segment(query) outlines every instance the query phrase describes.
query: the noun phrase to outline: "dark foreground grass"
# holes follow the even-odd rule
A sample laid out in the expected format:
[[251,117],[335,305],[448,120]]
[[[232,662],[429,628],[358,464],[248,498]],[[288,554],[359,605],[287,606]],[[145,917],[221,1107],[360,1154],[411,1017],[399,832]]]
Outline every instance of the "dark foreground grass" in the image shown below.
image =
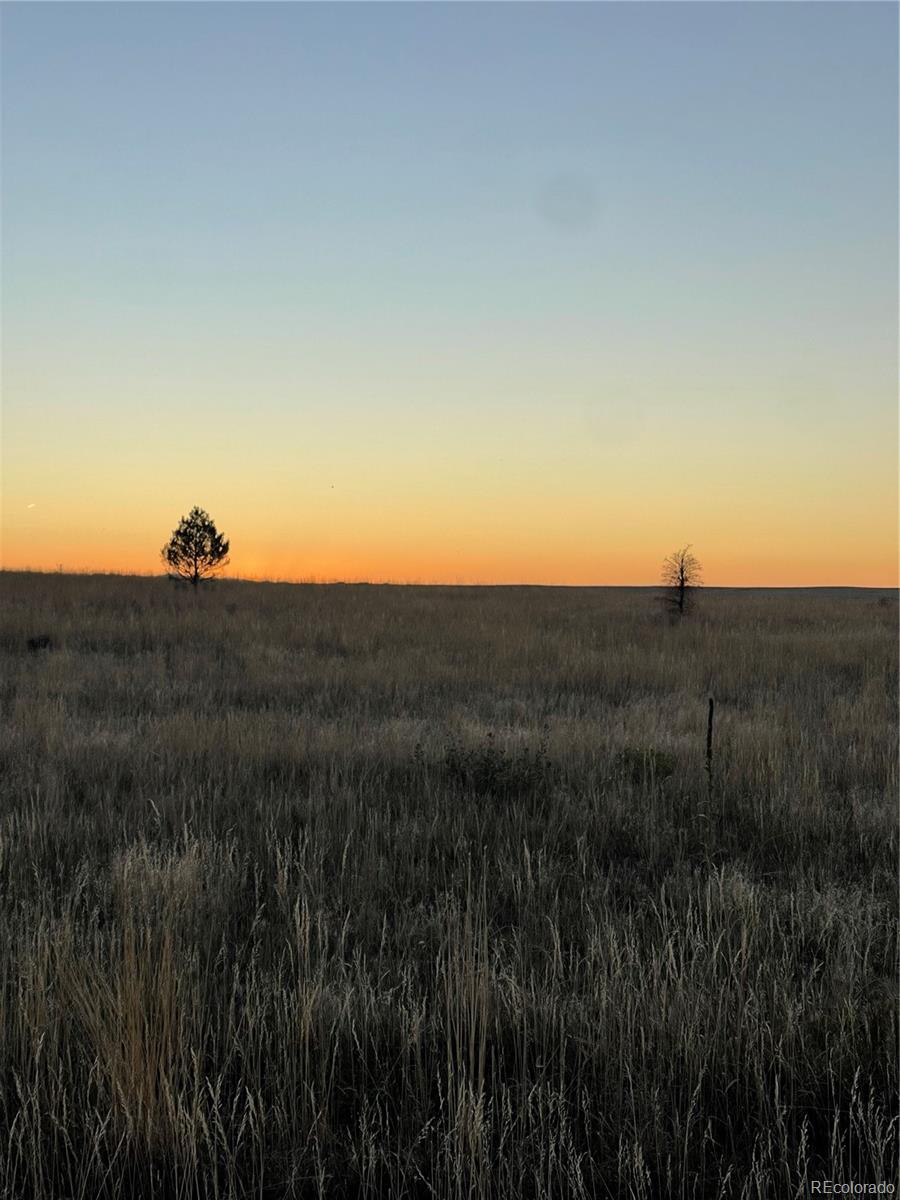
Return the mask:
[[[219,584],[195,597],[161,581],[3,574],[0,626],[0,1190],[11,1199],[222,1197],[802,1197],[814,1181],[895,1183],[898,1163],[896,978],[897,602],[871,593],[708,593],[694,618],[671,625],[646,591],[412,588]],[[704,761],[708,695],[718,700],[712,786]]]

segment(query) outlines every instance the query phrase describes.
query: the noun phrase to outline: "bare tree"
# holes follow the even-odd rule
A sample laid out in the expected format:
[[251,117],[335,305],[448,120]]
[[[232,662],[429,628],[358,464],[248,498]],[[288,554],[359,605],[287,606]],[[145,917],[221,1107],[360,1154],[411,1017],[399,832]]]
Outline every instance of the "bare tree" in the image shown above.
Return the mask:
[[689,545],[671,553],[664,561],[662,568],[662,582],[670,590],[665,598],[671,610],[683,616],[689,607],[694,591],[702,585],[701,564],[691,552],[691,546]]
[[187,580],[196,588],[202,580],[211,578],[217,571],[228,564],[229,541],[221,535],[207,512],[195,506],[187,517],[183,517],[166,545],[162,548],[161,556],[168,569],[170,578]]

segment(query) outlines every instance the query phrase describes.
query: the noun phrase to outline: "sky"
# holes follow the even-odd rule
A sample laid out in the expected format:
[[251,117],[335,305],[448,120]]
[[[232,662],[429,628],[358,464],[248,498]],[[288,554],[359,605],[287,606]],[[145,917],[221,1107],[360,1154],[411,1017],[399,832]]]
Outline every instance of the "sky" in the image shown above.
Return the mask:
[[889,3],[460,4],[83,3],[2,5],[2,567],[158,573],[160,546],[192,505],[205,507],[232,543],[230,573],[250,577],[469,583],[641,584],[657,582],[663,556],[690,542],[710,585],[897,585],[898,483],[897,349],[898,7]]

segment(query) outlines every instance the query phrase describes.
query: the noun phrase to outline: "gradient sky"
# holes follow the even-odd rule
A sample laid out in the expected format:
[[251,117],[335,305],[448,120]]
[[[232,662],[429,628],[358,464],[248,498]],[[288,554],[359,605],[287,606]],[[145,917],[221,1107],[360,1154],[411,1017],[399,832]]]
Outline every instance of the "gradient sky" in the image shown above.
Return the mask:
[[273,577],[469,582],[655,583],[664,554],[691,541],[710,584],[897,584],[897,7],[893,4],[5,4],[2,8],[3,407],[2,566],[158,572],[160,545],[192,504],[205,506],[232,541],[232,573]]

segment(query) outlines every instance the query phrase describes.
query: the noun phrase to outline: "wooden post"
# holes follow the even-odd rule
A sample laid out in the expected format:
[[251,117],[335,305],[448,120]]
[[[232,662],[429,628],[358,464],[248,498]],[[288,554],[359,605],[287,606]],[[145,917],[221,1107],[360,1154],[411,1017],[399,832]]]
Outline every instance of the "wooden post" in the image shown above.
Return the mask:
[[713,733],[714,723],[714,699],[710,697],[708,703],[708,716],[706,746],[706,768],[708,783],[708,791],[711,796],[712,786]]

